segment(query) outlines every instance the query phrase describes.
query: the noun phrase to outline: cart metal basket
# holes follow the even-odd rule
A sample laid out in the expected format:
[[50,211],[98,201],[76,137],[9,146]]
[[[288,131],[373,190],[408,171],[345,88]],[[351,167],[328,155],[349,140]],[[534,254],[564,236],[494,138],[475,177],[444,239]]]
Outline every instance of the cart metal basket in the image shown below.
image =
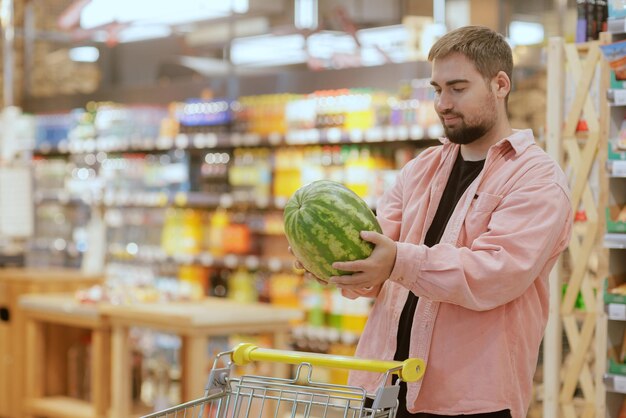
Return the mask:
[[[395,418],[400,381],[416,381],[422,378],[426,367],[422,359],[408,359],[403,362],[370,360],[351,357],[260,348],[243,342],[230,351],[221,353],[216,357],[203,397],[144,417],[149,418],[165,417],[214,418]],[[390,373],[398,374],[399,378],[395,385],[382,386],[373,394],[369,394],[362,388],[358,387],[315,382],[311,379],[314,366],[370,371],[385,374],[383,382],[389,382]],[[230,377],[234,365],[244,365],[254,361],[270,361],[297,365],[293,379],[246,375],[239,377]]]

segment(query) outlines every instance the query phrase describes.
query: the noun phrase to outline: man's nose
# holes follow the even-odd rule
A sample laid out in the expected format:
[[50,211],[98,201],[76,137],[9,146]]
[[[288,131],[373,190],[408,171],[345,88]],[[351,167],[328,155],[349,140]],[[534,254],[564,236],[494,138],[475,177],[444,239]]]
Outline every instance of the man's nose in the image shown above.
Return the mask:
[[435,100],[435,108],[438,113],[445,113],[453,108],[453,104],[451,100],[450,99],[449,95],[444,92],[441,92],[437,98]]

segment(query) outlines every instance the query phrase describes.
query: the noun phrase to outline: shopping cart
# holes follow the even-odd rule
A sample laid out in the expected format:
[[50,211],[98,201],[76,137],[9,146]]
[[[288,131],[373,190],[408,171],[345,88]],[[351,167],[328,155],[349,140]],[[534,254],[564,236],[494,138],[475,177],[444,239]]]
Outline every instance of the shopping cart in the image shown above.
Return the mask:
[[[351,357],[260,348],[252,344],[241,343],[231,351],[218,354],[210,373],[204,397],[148,415],[142,418],[173,417],[220,418],[395,418],[400,381],[417,381],[423,376],[425,369],[423,359],[408,359],[403,362],[370,360]],[[390,373],[398,374],[399,378],[394,386],[385,384],[373,394],[368,394],[364,388],[316,382],[312,381],[313,366],[348,369],[384,373],[383,382],[389,382]],[[294,379],[246,375],[239,377],[230,377],[234,365],[244,365],[254,361],[269,361],[296,365]]]

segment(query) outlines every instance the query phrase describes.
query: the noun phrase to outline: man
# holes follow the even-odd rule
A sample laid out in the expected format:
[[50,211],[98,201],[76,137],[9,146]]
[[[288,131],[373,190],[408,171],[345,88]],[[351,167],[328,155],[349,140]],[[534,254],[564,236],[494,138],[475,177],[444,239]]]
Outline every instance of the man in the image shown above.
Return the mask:
[[[422,381],[401,385],[399,417],[458,416],[525,418],[531,397],[532,381],[548,313],[548,274],[569,241],[572,218],[567,181],[562,171],[535,143],[531,130],[512,130],[507,117],[507,99],[511,89],[512,57],[510,48],[501,35],[487,28],[471,26],[452,31],[437,41],[430,51],[436,110],[445,129],[444,146],[428,148],[403,168],[394,187],[383,196],[378,205],[377,216],[384,234],[363,230],[362,238],[375,244],[374,252],[365,260],[333,263],[334,268],[354,273],[329,279],[348,297],[376,297],[375,303],[357,348],[359,357],[403,360],[409,356],[426,360],[426,371]],[[374,391],[381,383],[381,377],[365,372],[351,372],[350,383]]]

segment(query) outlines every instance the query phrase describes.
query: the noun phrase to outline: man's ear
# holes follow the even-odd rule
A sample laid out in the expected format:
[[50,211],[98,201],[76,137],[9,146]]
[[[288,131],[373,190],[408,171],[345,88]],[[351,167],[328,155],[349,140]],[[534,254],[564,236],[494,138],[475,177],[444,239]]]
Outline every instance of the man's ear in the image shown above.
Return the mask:
[[509,93],[511,89],[511,81],[508,76],[504,71],[499,71],[493,78],[491,82],[492,90],[496,96],[496,97],[504,99]]

